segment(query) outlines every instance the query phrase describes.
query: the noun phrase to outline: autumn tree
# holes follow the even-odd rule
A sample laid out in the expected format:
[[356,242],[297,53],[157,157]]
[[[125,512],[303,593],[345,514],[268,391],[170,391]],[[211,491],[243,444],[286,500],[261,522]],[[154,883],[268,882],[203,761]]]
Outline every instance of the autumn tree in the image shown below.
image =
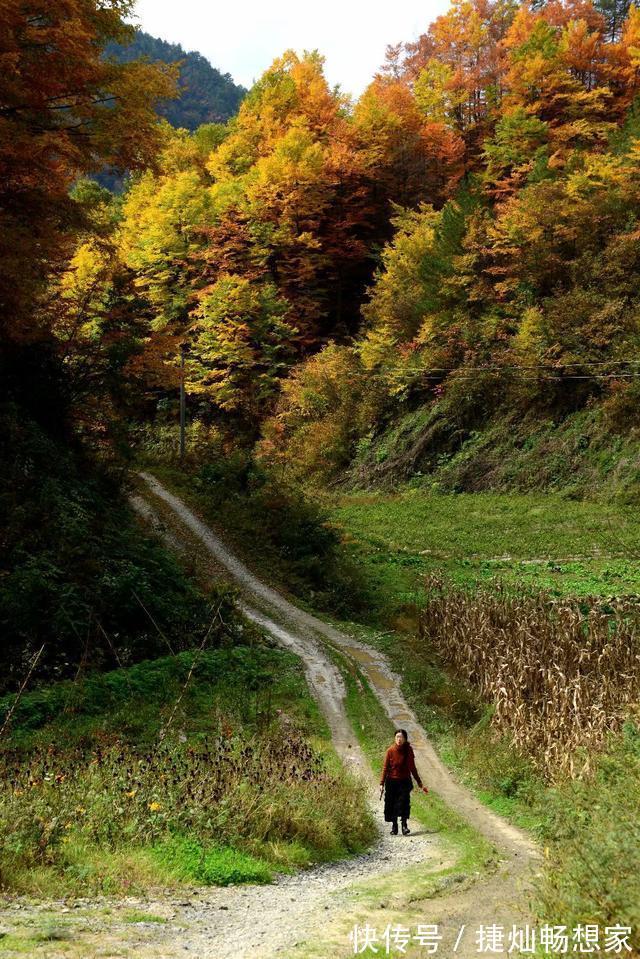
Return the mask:
[[293,341],[295,330],[288,321],[289,306],[272,283],[258,284],[237,276],[224,276],[200,295],[190,334],[190,355],[187,366],[189,393],[204,396],[220,410],[230,414],[239,422],[250,427],[255,435],[261,418],[272,405],[280,384],[291,366]]
[[233,244],[232,224],[238,228],[234,257],[241,257],[243,239],[249,229],[251,250],[243,259],[265,272],[291,302],[296,318],[301,352],[309,350],[335,329],[351,330],[370,267],[366,258],[375,232],[371,217],[370,183],[365,159],[359,152],[356,137],[346,114],[345,97],[329,89],[323,73],[323,60],[316,53],[299,57],[290,51],[272,65],[246,97],[228,138],[211,157],[208,168],[213,180],[212,192],[220,220],[225,221],[225,250]]
[[284,470],[298,481],[311,481],[322,485],[348,464],[354,452],[355,444],[365,425],[368,408],[361,390],[370,386],[362,375],[362,369],[357,353],[352,347],[330,344],[324,349],[293,369],[285,381],[273,415],[264,424],[262,438],[257,448],[258,457],[264,464]]
[[440,206],[455,189],[464,172],[464,142],[455,130],[448,125],[444,117],[427,117],[418,98],[403,79],[378,76],[366,90],[356,105],[354,112],[354,125],[360,141],[360,148],[371,177],[371,191],[378,213],[381,232],[389,227],[392,203],[414,208],[424,199]]
[[68,190],[79,174],[99,170],[105,163],[136,171],[152,161],[158,142],[153,102],[173,93],[172,71],[140,63],[116,64],[101,57],[102,48],[109,39],[123,40],[129,32],[122,19],[132,9],[129,0],[59,0],[54,4],[40,0],[3,0],[0,22],[0,259],[0,317],[3,338],[16,340],[47,336],[46,323],[42,312],[34,311],[34,303],[50,273],[60,267],[69,248],[78,212]]
[[[148,302],[149,347],[152,351],[160,333],[174,335],[190,345],[192,361],[203,370],[215,367],[214,351],[219,348],[220,380],[235,383],[234,392],[244,393],[231,404],[251,419],[256,415],[249,372],[253,362],[247,350],[231,351],[213,327],[219,322],[219,306],[212,308],[212,291],[233,288],[247,304],[247,315],[258,316],[266,290],[286,306],[289,347],[296,360],[318,349],[331,335],[343,338],[357,330],[362,295],[373,268],[372,247],[377,235],[371,195],[372,172],[341,96],[328,88],[318,54],[299,57],[290,52],[275,62],[244,100],[239,113],[216,142],[169,130],[155,170],[138,179],[125,198],[119,241],[121,259],[134,274],[136,287]],[[193,382],[217,411],[227,412],[231,408],[211,376],[203,374]],[[273,328],[256,320],[250,335],[257,351],[269,351]],[[168,371],[176,363],[176,355],[166,357]],[[245,361],[248,365],[243,376],[238,370]],[[266,403],[267,391],[257,393]],[[221,368],[228,364],[229,379]],[[279,365],[277,377],[287,370]]]
[[604,145],[610,129],[611,92],[603,81],[604,48],[601,31],[602,23],[591,7],[591,16],[580,19],[566,19],[565,7],[558,11],[553,8],[538,12],[524,5],[518,12],[505,40],[505,47],[509,53],[509,67],[505,76],[506,93],[504,105],[504,113],[521,109],[527,115],[547,124],[551,162],[556,165],[564,162],[572,149]]
[[620,38],[623,26],[628,15],[631,5],[630,0],[596,0],[595,7],[605,18],[607,39],[612,42],[617,42]]
[[435,19],[427,31],[414,42],[405,44],[401,52],[390,52],[396,63],[395,70],[413,89],[418,106],[429,123],[445,124],[464,140],[467,166],[475,167],[483,140],[492,130],[503,92],[504,56],[501,42],[507,33],[517,6],[513,0],[455,0],[449,11]]

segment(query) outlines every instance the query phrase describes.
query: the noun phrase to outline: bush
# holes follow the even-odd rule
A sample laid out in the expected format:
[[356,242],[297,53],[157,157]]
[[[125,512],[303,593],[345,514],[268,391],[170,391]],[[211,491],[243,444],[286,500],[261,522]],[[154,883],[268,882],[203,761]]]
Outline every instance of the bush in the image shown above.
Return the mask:
[[[326,729],[308,692],[300,661],[289,652],[255,643],[250,646],[187,652],[84,678],[81,682],[62,681],[24,695],[0,746],[0,880],[4,888],[25,892],[95,890],[114,892],[171,881],[208,882],[265,881],[273,867],[289,867],[340,856],[367,843],[376,833],[361,789],[334,762],[309,744],[311,736],[326,742]],[[12,696],[0,702],[0,719]]]
[[264,866],[219,850],[219,835],[242,852],[286,842],[303,844],[310,859],[323,859],[363,848],[372,835],[371,817],[362,815],[364,789],[343,772],[329,773],[322,759],[290,724],[286,724],[286,748],[282,749],[285,730],[276,724],[269,733],[244,735],[242,729],[201,738],[197,745],[170,739],[144,748],[116,743],[102,747],[63,749],[50,746],[33,752],[27,759],[8,751],[0,759],[3,785],[0,789],[0,882],[7,888],[26,873],[45,868],[63,875],[79,846],[115,853],[138,848],[154,849],[164,864],[174,862],[177,878],[206,882],[268,879]]
[[372,377],[367,386],[367,394],[363,394],[363,369],[354,349],[332,343],[291,371],[290,375],[283,383],[275,413],[263,425],[263,438],[256,448],[259,459],[298,481],[320,487],[329,483],[348,465],[355,451],[357,441],[371,418],[372,407],[377,407],[375,382]]

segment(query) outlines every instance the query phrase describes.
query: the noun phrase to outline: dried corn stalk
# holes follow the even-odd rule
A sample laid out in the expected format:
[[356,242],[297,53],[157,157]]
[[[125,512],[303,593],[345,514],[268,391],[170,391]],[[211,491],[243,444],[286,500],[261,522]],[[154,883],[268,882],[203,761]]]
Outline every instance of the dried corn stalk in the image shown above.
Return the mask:
[[485,700],[495,705],[492,723],[501,732],[509,734],[516,748],[529,755],[550,780],[565,772],[575,777],[589,770],[589,753],[601,748],[608,733],[618,729],[640,696],[640,603],[634,599],[555,600],[545,593],[530,595],[511,595],[500,583],[472,592],[444,585],[434,578],[429,581],[430,598],[421,615],[420,634]]

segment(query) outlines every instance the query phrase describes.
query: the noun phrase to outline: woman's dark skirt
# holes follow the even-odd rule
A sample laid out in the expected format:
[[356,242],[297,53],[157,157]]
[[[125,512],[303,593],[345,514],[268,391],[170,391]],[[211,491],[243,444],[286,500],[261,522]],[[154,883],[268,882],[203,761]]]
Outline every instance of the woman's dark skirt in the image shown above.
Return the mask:
[[398,780],[386,779],[385,786],[384,817],[386,822],[392,822],[397,819],[408,819],[410,815],[410,792],[413,787],[411,778]]

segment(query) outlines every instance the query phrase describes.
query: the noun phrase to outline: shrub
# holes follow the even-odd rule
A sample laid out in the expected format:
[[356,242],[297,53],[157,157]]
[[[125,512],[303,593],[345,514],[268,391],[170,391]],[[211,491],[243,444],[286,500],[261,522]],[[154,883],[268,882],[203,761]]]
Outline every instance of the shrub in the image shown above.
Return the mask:
[[[142,748],[117,742],[103,747],[63,749],[51,747],[36,750],[27,758],[8,750],[0,756],[1,783],[0,792],[0,881],[7,887],[20,872],[46,867],[63,874],[68,864],[67,847],[82,846],[115,852],[133,848],[159,850],[160,860],[177,862],[179,877],[205,882],[230,881],[247,872],[249,862],[240,856],[234,863],[231,853],[217,854],[222,844],[250,850],[278,842],[302,842],[311,858],[328,858],[339,853],[362,848],[371,837],[371,817],[362,816],[362,788],[343,772],[329,773],[322,759],[289,723],[283,748],[284,729],[275,728],[268,734],[243,736],[242,730],[212,735],[193,744],[170,740]],[[264,868],[255,863],[251,879],[268,879]]]
[[[3,670],[0,693],[24,675],[29,657],[44,644],[44,652],[39,664],[39,675],[70,675],[80,664],[113,665],[165,652],[167,639],[176,650],[193,644],[210,624],[210,602],[186,576],[173,556],[141,529],[125,499],[119,479],[77,451],[52,440],[36,424],[10,407],[0,411],[0,552],[0,629],[4,638],[0,659]],[[220,639],[224,631],[216,626],[211,635]],[[225,597],[212,597],[213,603],[227,604]]]

